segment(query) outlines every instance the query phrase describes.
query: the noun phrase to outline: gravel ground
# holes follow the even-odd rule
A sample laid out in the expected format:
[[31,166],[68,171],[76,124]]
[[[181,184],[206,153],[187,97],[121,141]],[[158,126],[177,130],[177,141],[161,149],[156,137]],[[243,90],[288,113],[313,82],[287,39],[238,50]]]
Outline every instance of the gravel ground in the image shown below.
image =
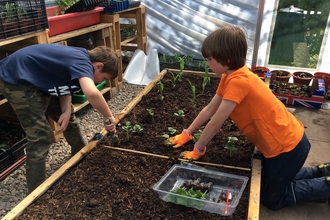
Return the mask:
[[[0,182],[0,219],[2,218],[22,200],[25,198],[27,190],[25,172],[25,165],[22,166],[7,177],[7,178]],[[76,113],[76,115],[80,123],[81,129],[87,140],[90,140],[94,135],[96,133],[101,131],[103,127],[102,116],[92,107],[89,105]],[[63,137],[59,142],[52,144],[48,155],[46,168],[47,176],[48,177],[68,160],[71,152],[70,147]],[[116,115],[145,87],[131,84],[124,84],[124,86],[117,96],[108,101],[108,103],[114,115]]]

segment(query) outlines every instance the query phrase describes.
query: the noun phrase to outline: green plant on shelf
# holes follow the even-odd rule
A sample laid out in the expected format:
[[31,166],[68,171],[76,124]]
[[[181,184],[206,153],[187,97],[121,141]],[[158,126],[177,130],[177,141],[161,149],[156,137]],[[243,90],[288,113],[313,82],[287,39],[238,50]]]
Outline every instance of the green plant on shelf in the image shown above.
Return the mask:
[[80,0],[56,0],[54,4],[60,6],[65,7],[67,8],[72,6]]

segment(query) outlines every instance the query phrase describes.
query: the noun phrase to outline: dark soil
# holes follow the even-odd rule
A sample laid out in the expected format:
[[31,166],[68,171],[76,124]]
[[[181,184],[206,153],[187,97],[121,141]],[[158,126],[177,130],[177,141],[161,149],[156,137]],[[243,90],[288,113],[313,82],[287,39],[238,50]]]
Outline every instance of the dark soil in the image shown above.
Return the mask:
[[[152,188],[173,165],[179,163],[180,152],[193,149],[193,141],[177,149],[171,147],[164,144],[165,138],[161,135],[169,134],[168,127],[172,127],[177,130],[176,134],[181,133],[182,129],[187,128],[200,111],[214,96],[219,80],[218,78],[212,78],[203,95],[197,96],[196,107],[192,107],[192,92],[191,87],[187,79],[195,86],[197,94],[201,93],[202,77],[193,75],[184,75],[181,82],[177,83],[175,87],[167,80],[172,78],[171,74],[166,74],[162,81],[164,85],[164,100],[160,99],[159,84],[155,86],[121,121],[117,128],[121,149],[128,149],[166,156],[169,159],[153,156],[139,154],[106,148],[112,145],[112,136],[105,137],[84,159],[43,195],[30,205],[19,219],[166,219],[233,219],[238,220],[247,218],[247,214],[249,194],[249,183],[245,189],[238,205],[232,216],[226,217],[200,210],[170,203],[164,202]],[[240,132],[229,118],[207,147],[207,153],[198,161],[238,167],[251,168],[251,161],[254,147]],[[220,167],[207,166],[207,168],[223,172],[250,177],[250,171]],[[122,127],[128,120],[132,125],[139,124],[144,130],[139,133],[130,132],[130,139],[126,141],[126,134]],[[234,143],[238,150],[234,151],[231,159],[228,150],[224,148],[229,136],[235,136],[240,140]],[[173,114],[181,109],[186,113],[181,121]],[[146,109],[154,109],[153,120]]]

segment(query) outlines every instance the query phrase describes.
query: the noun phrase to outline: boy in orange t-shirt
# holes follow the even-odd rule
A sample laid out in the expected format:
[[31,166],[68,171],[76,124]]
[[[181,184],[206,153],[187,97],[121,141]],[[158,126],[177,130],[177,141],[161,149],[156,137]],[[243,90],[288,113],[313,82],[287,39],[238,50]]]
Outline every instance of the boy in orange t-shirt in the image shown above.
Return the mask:
[[[261,202],[271,210],[277,210],[289,205],[304,201],[311,202],[327,202],[330,195],[330,168],[329,163],[320,165],[316,167],[302,167],[310,150],[310,144],[304,130],[304,125],[288,111],[281,101],[276,98],[266,84],[247,68],[246,63],[247,44],[246,37],[242,29],[236,26],[226,26],[215,31],[208,36],[203,43],[201,51],[203,55],[207,60],[207,65],[217,74],[222,74],[216,94],[208,105],[204,107],[188,128],[180,134],[169,139],[176,149],[192,139],[192,133],[209,120],[200,138],[194,147],[193,151],[186,151],[181,154],[186,159],[197,159],[205,154],[207,145],[221,127],[229,116],[236,124],[241,131],[262,153],[261,196]],[[267,111],[260,111],[260,109],[267,109]]]

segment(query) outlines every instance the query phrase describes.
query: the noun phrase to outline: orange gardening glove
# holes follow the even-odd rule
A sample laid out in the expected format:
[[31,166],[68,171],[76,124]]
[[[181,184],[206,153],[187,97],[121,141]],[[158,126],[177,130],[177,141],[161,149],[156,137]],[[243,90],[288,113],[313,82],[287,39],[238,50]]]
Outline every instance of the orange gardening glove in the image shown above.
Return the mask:
[[197,160],[198,159],[205,154],[206,150],[206,146],[202,149],[204,150],[199,150],[196,145],[197,145],[197,142],[194,146],[194,147],[193,151],[185,151],[180,154],[180,156],[181,156],[185,159],[193,160]]
[[173,148],[178,148],[180,147],[189,141],[192,140],[192,135],[188,134],[184,129],[182,132],[182,133],[173,137],[170,137],[168,141],[170,143],[168,144],[174,145]]

